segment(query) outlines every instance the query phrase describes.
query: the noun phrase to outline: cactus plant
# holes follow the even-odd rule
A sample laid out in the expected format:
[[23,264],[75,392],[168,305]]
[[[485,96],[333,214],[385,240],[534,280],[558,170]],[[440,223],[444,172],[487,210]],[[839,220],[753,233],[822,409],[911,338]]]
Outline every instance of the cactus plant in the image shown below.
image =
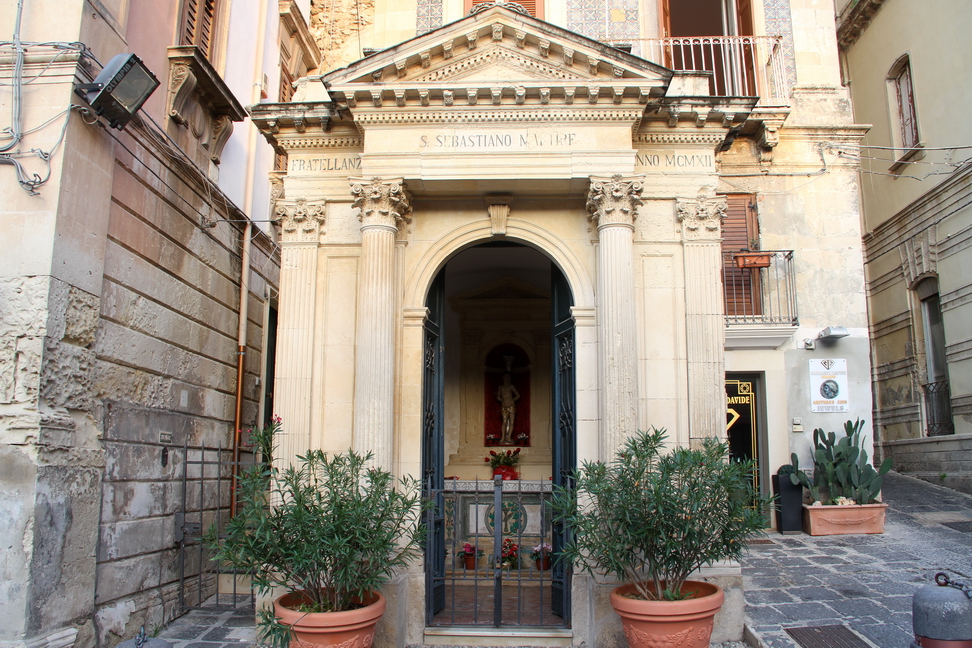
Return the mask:
[[813,431],[814,451],[814,468],[812,480],[799,466],[799,460],[795,452],[791,457],[792,472],[790,478],[794,485],[801,484],[808,489],[814,501],[831,504],[841,497],[850,499],[859,504],[867,504],[875,501],[881,489],[884,476],[892,466],[892,459],[887,457],[877,470],[868,462],[867,452],[861,446],[863,439],[861,432],[865,421],[858,419],[854,422],[846,421],[844,427],[845,436],[838,439],[834,432],[825,433],[820,427]]

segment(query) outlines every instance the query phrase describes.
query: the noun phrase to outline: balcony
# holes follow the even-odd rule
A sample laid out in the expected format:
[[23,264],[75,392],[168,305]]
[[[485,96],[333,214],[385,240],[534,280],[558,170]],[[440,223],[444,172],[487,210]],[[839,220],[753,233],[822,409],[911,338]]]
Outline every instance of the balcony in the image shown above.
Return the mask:
[[652,62],[677,71],[705,71],[714,73],[710,82],[710,95],[718,97],[760,97],[759,106],[789,106],[789,87],[781,38],[777,36],[699,36],[607,41],[611,45],[627,44],[632,46],[632,53]]
[[776,348],[788,339],[798,326],[793,250],[762,250],[755,252],[723,252],[722,278],[724,297],[726,332],[726,348]]

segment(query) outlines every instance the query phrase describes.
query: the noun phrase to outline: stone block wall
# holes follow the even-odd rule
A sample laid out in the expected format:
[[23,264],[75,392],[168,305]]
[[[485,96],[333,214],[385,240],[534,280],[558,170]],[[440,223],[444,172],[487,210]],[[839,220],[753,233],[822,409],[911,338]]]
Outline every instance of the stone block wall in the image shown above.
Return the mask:
[[[243,223],[243,215],[174,156],[166,146],[141,128],[122,133],[116,154],[98,326],[92,345],[92,389],[100,404],[105,467],[101,491],[101,516],[98,535],[95,627],[99,645],[109,645],[136,632],[143,623],[149,631],[179,615],[179,578],[184,573],[194,591],[200,556],[191,550],[181,568],[175,516],[183,509],[183,471],[187,469],[183,447],[232,448],[236,376],[238,311]],[[256,425],[264,391],[261,384],[264,368],[264,324],[268,299],[276,294],[279,266],[272,241],[254,227],[251,264],[242,415],[243,429]],[[219,503],[207,492],[207,507],[228,509],[229,492],[226,488]],[[184,493],[195,506],[199,491]],[[197,592],[189,591],[188,600],[197,600]],[[206,579],[202,588],[212,588],[212,579]],[[207,228],[204,221],[224,221]],[[189,466],[190,479],[199,466]]]

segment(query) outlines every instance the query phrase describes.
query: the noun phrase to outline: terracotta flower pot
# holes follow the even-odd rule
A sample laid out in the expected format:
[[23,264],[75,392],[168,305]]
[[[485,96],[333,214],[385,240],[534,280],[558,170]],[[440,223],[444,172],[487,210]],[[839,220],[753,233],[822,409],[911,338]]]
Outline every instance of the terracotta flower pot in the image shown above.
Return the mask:
[[475,570],[477,566],[477,556],[474,554],[464,554],[464,565],[466,570]]
[[737,253],[734,258],[734,262],[737,268],[743,269],[750,268],[762,268],[769,267],[771,263],[770,258],[770,254],[764,253]]
[[371,648],[373,642],[376,624],[386,609],[386,601],[380,593],[373,592],[363,601],[366,605],[358,609],[340,612],[314,613],[305,613],[289,608],[299,605],[302,599],[306,599],[305,594],[298,592],[292,592],[274,600],[274,610],[276,615],[284,624],[292,626],[292,631],[299,643],[290,645],[303,648],[302,644],[325,647],[340,645],[344,648]]
[[546,571],[550,569],[551,563],[551,559],[549,555],[544,555],[543,557],[535,560],[537,570],[542,571]]
[[803,505],[803,513],[804,531],[813,536],[853,534],[875,534],[884,532],[884,528],[887,504],[882,503],[842,506],[836,505],[825,505],[821,506]]
[[621,586],[612,591],[610,599],[612,605],[621,618],[625,635],[631,648],[653,648],[657,646],[678,646],[682,648],[709,648],[714,617],[723,604],[725,592],[715,584],[696,581],[686,581],[684,590],[695,590],[698,595],[689,599],[677,601],[648,601],[629,598],[624,595],[637,591],[633,584]]

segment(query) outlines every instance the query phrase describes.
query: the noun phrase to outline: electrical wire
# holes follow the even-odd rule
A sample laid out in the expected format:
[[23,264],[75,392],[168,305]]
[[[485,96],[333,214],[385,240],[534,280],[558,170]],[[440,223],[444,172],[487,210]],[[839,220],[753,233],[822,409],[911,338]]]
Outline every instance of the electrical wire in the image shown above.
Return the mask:
[[[20,38],[23,4],[23,0],[18,1],[12,44],[15,50],[15,60],[12,79],[12,83],[14,87],[11,108],[11,125],[2,129],[0,139],[11,139],[8,143],[0,145],[0,153],[11,151],[18,145],[22,138],[21,128],[22,122],[22,107],[23,91],[22,87],[25,50]],[[18,169],[18,179],[21,175],[20,165],[15,162],[6,160],[6,156],[1,156],[0,163],[13,163]]]

